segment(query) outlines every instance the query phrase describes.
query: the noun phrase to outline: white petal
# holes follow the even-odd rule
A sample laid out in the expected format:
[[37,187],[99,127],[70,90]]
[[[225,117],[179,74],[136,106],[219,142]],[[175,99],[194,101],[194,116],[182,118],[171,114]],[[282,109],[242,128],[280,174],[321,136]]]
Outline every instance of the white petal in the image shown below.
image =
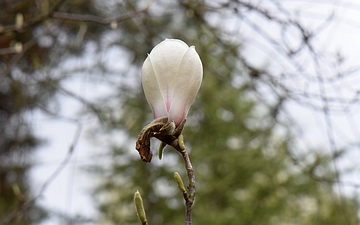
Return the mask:
[[148,56],[144,62],[142,69],[142,81],[143,87],[147,101],[152,109],[154,116],[154,118],[162,117],[163,116],[167,116],[167,112],[165,108],[164,101],[161,94],[158,83],[157,78],[154,72],[151,60],[149,56]]
[[176,78],[178,74],[178,70],[182,59],[189,47],[183,41],[175,39],[167,39],[154,47],[149,56],[151,60],[153,67],[154,72],[157,78],[158,84],[162,97],[165,102],[165,106],[168,112],[170,110],[170,106],[172,99],[173,94],[176,86]]
[[201,61],[199,56],[195,50],[195,46],[191,46],[187,51],[183,57],[181,61],[178,71],[176,82],[176,88],[174,89],[174,93],[172,97],[171,108],[169,114],[169,120],[173,120],[177,126],[187,115],[188,111],[198,92],[202,81],[203,73],[203,69]]

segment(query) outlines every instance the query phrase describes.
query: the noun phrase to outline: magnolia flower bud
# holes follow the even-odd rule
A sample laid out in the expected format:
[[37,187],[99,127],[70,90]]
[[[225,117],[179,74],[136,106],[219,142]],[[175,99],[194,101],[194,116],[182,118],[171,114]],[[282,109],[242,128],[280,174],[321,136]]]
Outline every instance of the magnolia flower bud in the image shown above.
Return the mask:
[[142,69],[142,83],[146,98],[152,110],[155,119],[160,117],[167,116],[169,121],[174,121],[176,126],[180,124],[182,120],[186,118],[189,109],[200,87],[202,81],[203,69],[200,58],[196,51],[194,46],[189,47],[187,44],[180,40],[176,39],[166,39],[154,47],[144,62]]

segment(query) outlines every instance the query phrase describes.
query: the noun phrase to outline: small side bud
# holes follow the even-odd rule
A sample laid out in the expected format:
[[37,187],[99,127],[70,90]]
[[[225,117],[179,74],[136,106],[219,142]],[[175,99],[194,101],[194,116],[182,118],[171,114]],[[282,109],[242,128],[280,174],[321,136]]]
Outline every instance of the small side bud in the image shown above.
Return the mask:
[[158,156],[160,160],[162,159],[164,148],[166,147],[166,143],[165,143],[161,141],[159,147],[158,152]]
[[178,140],[179,146],[181,150],[185,150],[184,138],[182,134],[180,134],[178,138]]
[[148,224],[147,221],[145,211],[143,206],[143,202],[140,194],[139,191],[136,191],[134,197],[134,202],[136,209],[138,217],[140,221],[143,225],[147,225]]
[[114,22],[113,20],[110,24],[111,29],[116,29],[118,26],[118,22],[114,20]]
[[21,28],[22,27],[24,22],[24,18],[22,13],[17,13],[16,15],[15,24],[17,28]]
[[15,195],[20,199],[22,196],[19,185],[16,183],[12,185],[12,188]]
[[180,175],[178,174],[180,173],[175,172],[174,175],[174,177],[177,183],[179,189],[182,193],[186,193],[186,190],[184,184]]
[[21,53],[23,50],[23,46],[21,42],[16,42],[14,46],[14,49],[16,53]]

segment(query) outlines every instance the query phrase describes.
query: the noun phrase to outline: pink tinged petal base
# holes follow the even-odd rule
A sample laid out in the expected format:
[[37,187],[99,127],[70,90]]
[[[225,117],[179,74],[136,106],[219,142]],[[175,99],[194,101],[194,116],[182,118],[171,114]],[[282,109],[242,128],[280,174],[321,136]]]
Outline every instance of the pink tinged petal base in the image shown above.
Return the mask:
[[185,53],[189,47],[182,41],[174,39],[167,39],[155,46],[148,57],[151,58],[151,64],[152,62],[154,72],[157,78],[158,86],[162,95],[164,102],[165,106],[169,112],[172,98],[176,85],[176,77],[178,73],[178,69],[182,59]]
[[202,80],[203,69],[201,61],[199,56],[195,50],[195,46],[191,46],[186,52],[181,61],[178,71],[176,82],[176,88],[175,88],[171,104],[171,108],[169,114],[169,120],[173,120],[176,125],[180,124],[183,119],[186,118],[188,111],[196,96],[200,88]]

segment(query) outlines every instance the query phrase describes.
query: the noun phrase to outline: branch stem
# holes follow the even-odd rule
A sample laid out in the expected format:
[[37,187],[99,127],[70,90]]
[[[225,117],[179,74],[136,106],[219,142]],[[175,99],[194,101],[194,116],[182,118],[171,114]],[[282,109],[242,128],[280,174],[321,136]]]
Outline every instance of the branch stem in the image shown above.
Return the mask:
[[186,214],[185,212],[186,219],[185,224],[187,225],[191,225],[192,211],[192,207],[195,197],[195,176],[193,168],[188,154],[186,150],[185,149],[181,149],[183,150],[179,151],[183,157],[183,158],[185,162],[185,166],[186,168],[189,181],[189,185],[188,188],[189,192],[187,196],[186,197],[184,196],[186,208]]
[[185,225],[191,225],[192,215],[192,206],[194,202],[195,196],[195,176],[193,168],[188,154],[185,147],[183,134],[181,134],[186,120],[185,118],[176,128],[174,122],[168,122],[168,117],[161,117],[154,120],[149,124],[144,127],[140,133],[138,139],[136,143],[136,149],[139,153],[141,158],[144,162],[150,162],[152,157],[152,153],[150,149],[150,138],[154,137],[162,142],[175,148],[182,156],[184,160],[189,182],[188,188],[188,192],[181,187],[181,191],[184,197],[186,210],[185,213]]
[[188,193],[183,193],[185,201],[186,208],[186,212],[185,214],[186,218],[185,223],[187,225],[191,225],[192,210],[192,206],[194,202],[195,196],[195,176],[193,168],[188,154],[186,150],[184,142],[184,138],[182,134],[181,133],[178,137],[178,141],[176,147],[176,149],[180,152],[183,157],[185,164],[185,166],[189,180]]

